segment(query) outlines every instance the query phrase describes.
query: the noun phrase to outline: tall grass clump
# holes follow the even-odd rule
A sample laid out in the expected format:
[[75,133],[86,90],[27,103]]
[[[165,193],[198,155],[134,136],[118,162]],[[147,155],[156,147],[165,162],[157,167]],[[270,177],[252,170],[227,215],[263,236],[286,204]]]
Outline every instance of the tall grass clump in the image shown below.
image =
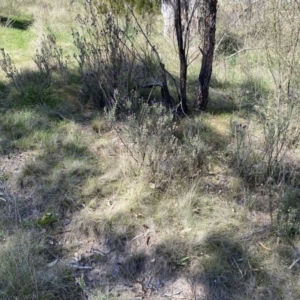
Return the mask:
[[122,143],[127,149],[129,154],[139,168],[143,167],[150,172],[151,176],[157,180],[164,179],[168,180],[183,178],[187,176],[192,176],[200,170],[205,170],[208,166],[208,154],[211,148],[206,142],[203,133],[204,126],[200,121],[195,124],[191,122],[189,126],[184,126],[179,136],[177,131],[179,124],[175,122],[173,113],[170,109],[159,103],[155,103],[149,105],[140,99],[141,104],[138,110],[131,114],[122,116],[123,122],[117,121],[114,114],[116,110],[112,110],[107,114],[108,120],[117,133]]
[[299,236],[300,232],[300,206],[299,202],[300,196],[300,192],[299,187],[295,188],[290,187],[285,190],[281,197],[281,202],[278,211],[277,217],[278,235],[285,237],[292,238],[296,236]]
[[65,267],[59,267],[55,266],[52,268],[48,264],[56,258],[50,257],[46,246],[43,242],[42,238],[33,233],[24,234],[19,232],[13,237],[8,238],[2,246],[0,252],[1,265],[0,274],[0,299],[8,299],[63,299],[69,298],[80,299],[84,299],[82,292],[75,284],[75,280],[70,273]]

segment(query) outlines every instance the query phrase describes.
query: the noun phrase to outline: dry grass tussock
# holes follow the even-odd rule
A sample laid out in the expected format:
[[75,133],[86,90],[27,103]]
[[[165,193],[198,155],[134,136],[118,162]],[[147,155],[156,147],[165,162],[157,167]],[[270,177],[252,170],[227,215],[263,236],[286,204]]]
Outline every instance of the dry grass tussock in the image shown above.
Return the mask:
[[13,236],[7,238],[0,251],[0,255],[2,264],[1,268],[0,291],[1,299],[10,299],[14,298],[27,299],[65,299],[71,297],[80,297],[81,289],[75,286],[72,273],[62,264],[51,268],[51,264],[56,258],[48,245],[44,235],[39,234],[36,232],[24,232],[23,230],[14,232]]

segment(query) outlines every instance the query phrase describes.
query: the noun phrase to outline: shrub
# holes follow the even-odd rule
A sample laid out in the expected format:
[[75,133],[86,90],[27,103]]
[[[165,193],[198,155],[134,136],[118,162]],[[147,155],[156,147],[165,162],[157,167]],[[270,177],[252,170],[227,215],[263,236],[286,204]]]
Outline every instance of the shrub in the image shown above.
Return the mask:
[[82,79],[82,86],[79,92],[79,96],[86,101],[90,100],[97,106],[102,108],[105,107],[111,108],[116,101],[116,90],[118,94],[118,105],[122,105],[122,101],[124,101],[138,90],[142,85],[155,78],[157,72],[151,50],[142,49],[143,57],[136,49],[140,47],[135,40],[137,32],[128,16],[120,18],[112,13],[100,14],[95,6],[91,5],[86,5],[86,15],[79,15],[77,18],[80,28],[73,31],[74,43],[78,50],[79,54],[75,55],[79,68],[79,72]]
[[[200,123],[184,127],[181,138],[176,137],[174,133],[177,126],[172,111],[159,103],[155,103],[150,106],[141,99],[140,109],[129,115],[122,116],[126,123],[119,125],[113,116],[114,110],[110,111],[107,116],[113,127],[117,132],[122,142],[129,152],[132,157],[139,166],[146,167],[157,180],[161,178],[166,178],[170,180],[174,178],[180,178],[194,174],[200,168],[207,168],[208,157],[208,153],[211,149],[205,143],[202,134],[202,124]],[[127,104],[130,105],[130,100]]]
[[228,32],[222,37],[218,45],[218,49],[217,47],[218,53],[219,53],[225,56],[229,56],[237,52],[242,46],[241,38],[236,34],[231,32]]
[[290,186],[287,186],[281,198],[280,207],[279,205],[277,216],[277,226],[278,234],[285,237],[292,237],[300,234],[300,192],[299,188],[294,188]]
[[150,13],[157,12],[159,8],[159,1],[157,0],[134,0],[116,1],[107,0],[105,1],[97,1],[97,6],[98,10],[102,13],[106,13],[110,11],[120,14],[124,13],[126,4],[127,5],[129,5],[139,13],[141,13],[141,14],[145,12]]
[[297,122],[297,118],[300,108],[297,101],[297,97],[293,98],[282,98],[279,103],[271,100],[262,102],[260,106],[254,106],[258,125],[250,124],[243,124],[236,122],[232,122],[231,126],[234,137],[233,162],[239,173],[250,182],[257,184],[269,182],[291,182],[295,174],[295,169],[293,164],[291,164],[288,158],[288,154],[292,155],[292,151],[298,147],[298,141],[300,137],[300,128]]
[[68,79],[69,75],[68,68],[68,57],[64,57],[62,48],[57,45],[56,37],[54,33],[48,28],[47,34],[43,36],[40,49],[36,51],[36,55],[34,61],[39,71],[39,75],[43,81],[43,85],[46,86],[50,85],[53,81],[53,72],[58,72],[60,75],[60,79],[65,83]]
[[68,75],[67,61],[64,60],[61,48],[57,47],[55,35],[49,31],[48,35],[44,36],[42,43],[41,49],[36,51],[36,56],[34,60],[39,70],[28,70],[18,71],[15,66],[9,55],[1,48],[3,59],[0,65],[5,74],[10,80],[10,94],[13,101],[10,104],[17,106],[24,106],[41,104],[45,104],[52,108],[56,107],[59,103],[58,98],[54,90],[59,84],[53,80],[53,72],[57,72],[60,74],[60,78],[59,82],[66,82]]

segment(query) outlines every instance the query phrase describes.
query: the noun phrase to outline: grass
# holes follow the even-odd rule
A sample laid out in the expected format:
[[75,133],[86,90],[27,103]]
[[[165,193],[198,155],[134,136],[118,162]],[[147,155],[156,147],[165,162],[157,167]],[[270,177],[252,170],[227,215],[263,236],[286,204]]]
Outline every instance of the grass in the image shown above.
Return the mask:
[[47,264],[53,260],[44,243],[42,236],[38,236],[33,233],[15,232],[14,236],[7,239],[5,246],[1,248],[0,255],[2,264],[0,285],[1,295],[1,299],[10,299],[13,297],[25,299],[63,299],[73,295],[77,297],[81,294],[80,289],[75,286],[71,287],[72,280],[72,276],[64,266],[54,266],[50,273]]
[[[67,1],[36,1],[22,0],[18,6],[9,1],[1,1],[1,14],[23,20],[30,16],[34,22],[24,30],[0,26],[0,43],[11,57],[19,72],[16,78],[21,86],[20,91],[0,70],[0,162],[2,170],[0,176],[0,238],[3,245],[0,251],[0,299],[84,299],[86,292],[92,300],[146,297],[150,299],[171,298],[179,295],[186,299],[298,299],[300,295],[298,282],[299,272],[299,207],[297,203],[299,183],[298,113],[297,98],[288,98],[290,104],[294,104],[294,110],[288,110],[285,105],[276,106],[274,84],[264,50],[251,49],[228,58],[235,48],[246,46],[251,20],[242,19],[237,32],[227,38],[215,57],[208,112],[198,115],[192,115],[176,122],[158,106],[144,107],[142,113],[111,122],[111,116],[95,108],[89,99],[78,100],[77,92],[82,88],[76,62],[70,57],[67,73],[62,73],[57,60],[50,72],[51,82],[45,81],[48,75],[37,69],[32,59],[49,27],[57,34],[57,45],[63,47],[63,55],[73,54],[75,50],[70,29],[76,26],[75,15],[83,10],[82,1],[75,1],[72,5]],[[162,21],[159,16],[150,36],[161,52],[163,61],[174,76],[178,77],[178,63],[172,40],[161,36],[160,29]],[[195,94],[201,56],[190,67],[188,96],[191,103]],[[225,8],[222,3],[220,7],[220,37],[230,22],[230,4]],[[262,46],[263,40],[258,39],[256,47]],[[273,156],[284,148],[283,155]],[[136,42],[143,44],[140,35]]]
[[14,16],[7,16],[9,17],[0,16],[1,22],[3,26],[11,27],[14,28],[22,30],[26,30],[32,23],[33,21],[31,17],[29,16],[20,16],[22,17]]
[[[0,27],[0,41],[1,47],[5,49],[11,56],[14,61],[19,64],[26,63],[32,58],[32,54],[34,53],[35,49],[33,44],[33,40],[37,37],[32,31],[28,30],[20,30],[13,28]],[[3,74],[1,77],[4,78]]]

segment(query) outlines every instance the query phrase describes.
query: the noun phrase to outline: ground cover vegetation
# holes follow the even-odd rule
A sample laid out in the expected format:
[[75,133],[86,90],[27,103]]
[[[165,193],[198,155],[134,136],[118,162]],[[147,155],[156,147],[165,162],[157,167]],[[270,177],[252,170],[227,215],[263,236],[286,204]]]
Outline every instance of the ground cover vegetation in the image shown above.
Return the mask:
[[[199,2],[206,21],[195,36],[185,35],[186,26],[175,13],[174,34],[163,35],[163,20],[159,11],[160,1],[90,1],[2,0],[0,4],[0,162],[1,166],[0,179],[0,299],[250,299],[299,299],[300,245],[300,204],[299,97],[299,53],[300,3],[296,1],[219,1],[217,13],[216,33],[209,31],[210,17],[205,5],[215,1]],[[205,55],[213,62],[210,82],[209,97],[201,114],[195,107],[201,107],[201,72]],[[211,47],[204,47],[214,33]]]

